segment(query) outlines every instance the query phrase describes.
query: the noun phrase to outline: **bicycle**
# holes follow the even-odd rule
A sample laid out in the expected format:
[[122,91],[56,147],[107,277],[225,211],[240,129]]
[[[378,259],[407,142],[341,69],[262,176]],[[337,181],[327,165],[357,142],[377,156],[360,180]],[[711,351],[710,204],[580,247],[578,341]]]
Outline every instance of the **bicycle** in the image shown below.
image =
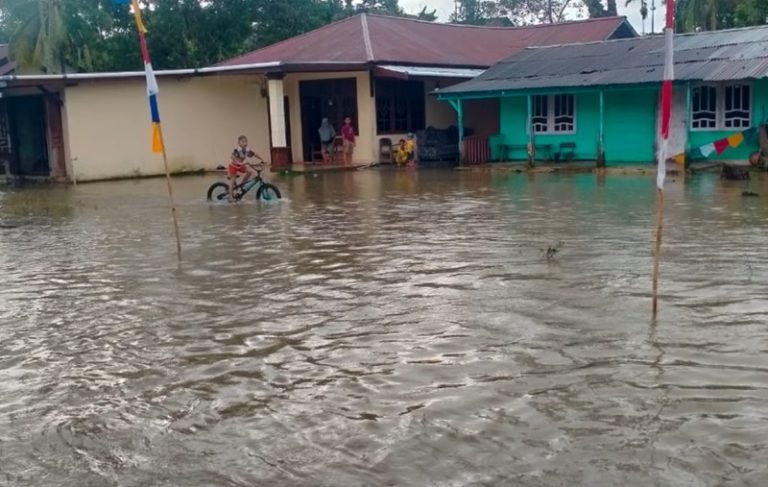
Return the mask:
[[[269,201],[282,198],[279,190],[275,185],[265,182],[261,176],[262,168],[252,166],[256,170],[257,176],[243,183],[235,185],[234,190],[234,197],[235,201],[239,201],[250,191],[255,187],[256,189],[256,199],[260,201]],[[229,199],[229,184],[222,182],[216,182],[209,187],[206,198],[210,201],[223,201]]]

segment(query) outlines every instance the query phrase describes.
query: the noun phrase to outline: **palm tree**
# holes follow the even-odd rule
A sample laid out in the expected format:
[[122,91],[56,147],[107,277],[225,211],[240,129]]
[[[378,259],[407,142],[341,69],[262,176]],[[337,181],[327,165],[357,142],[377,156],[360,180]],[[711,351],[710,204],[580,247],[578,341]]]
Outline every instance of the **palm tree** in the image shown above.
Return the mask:
[[640,3],[640,12],[642,20],[642,34],[645,35],[645,23],[648,16],[649,11],[648,6],[648,0],[626,0],[625,5],[627,7],[634,2]]
[[61,10],[61,0],[0,0],[0,7],[11,23],[10,48],[11,54],[21,72],[36,72],[59,73],[64,70],[65,53],[70,44]]

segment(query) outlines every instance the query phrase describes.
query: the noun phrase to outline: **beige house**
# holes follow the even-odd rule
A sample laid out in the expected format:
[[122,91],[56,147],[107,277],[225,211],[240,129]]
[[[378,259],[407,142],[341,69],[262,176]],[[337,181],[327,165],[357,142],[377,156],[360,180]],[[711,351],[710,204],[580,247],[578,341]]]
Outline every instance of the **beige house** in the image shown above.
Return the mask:
[[[635,36],[635,32],[622,17],[521,28],[480,27],[431,23],[414,20],[361,14],[207,68],[156,72],[160,89],[158,100],[171,171],[210,169],[225,163],[238,135],[247,135],[253,148],[276,168],[317,160],[319,148],[318,128],[323,117],[329,118],[338,131],[343,117],[351,117],[358,134],[354,162],[368,163],[378,159],[381,138],[395,142],[409,132],[464,126],[466,131],[482,137],[499,132],[498,101],[475,101],[454,108],[430,95],[437,90],[474,77],[490,66],[528,46],[559,44]],[[0,159],[9,173],[20,176],[44,176],[72,182],[162,174],[162,159],[151,151],[151,126],[143,72],[27,76],[1,75],[0,82]]]

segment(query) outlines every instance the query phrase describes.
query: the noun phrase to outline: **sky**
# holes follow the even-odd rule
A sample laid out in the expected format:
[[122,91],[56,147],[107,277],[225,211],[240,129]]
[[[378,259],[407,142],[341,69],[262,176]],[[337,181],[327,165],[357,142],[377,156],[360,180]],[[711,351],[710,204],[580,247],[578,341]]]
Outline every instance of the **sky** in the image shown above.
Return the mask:
[[[429,5],[428,10],[437,9],[438,21],[443,22],[447,22],[451,14],[454,10],[454,0],[400,0],[399,3],[408,13],[418,13],[425,5]],[[627,8],[624,0],[618,0],[618,5],[619,15],[625,15],[638,33],[642,33],[642,19],[639,12],[639,2],[634,2]],[[656,32],[660,32],[664,24],[664,7],[661,0],[656,0],[657,7],[655,19]],[[650,31],[650,13],[646,23],[646,31]],[[578,13],[574,12],[568,17],[572,20],[576,20]],[[586,18],[586,11],[582,14],[582,18]]]

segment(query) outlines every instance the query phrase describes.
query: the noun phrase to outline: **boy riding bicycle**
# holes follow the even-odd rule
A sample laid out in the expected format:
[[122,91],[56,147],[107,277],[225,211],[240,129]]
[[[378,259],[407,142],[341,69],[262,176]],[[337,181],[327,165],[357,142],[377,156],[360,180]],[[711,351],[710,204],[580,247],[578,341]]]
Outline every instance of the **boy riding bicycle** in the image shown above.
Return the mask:
[[227,172],[229,183],[229,190],[230,202],[235,201],[235,188],[238,184],[237,179],[238,175],[243,174],[244,178],[240,183],[241,186],[252,178],[258,177],[258,173],[255,169],[245,162],[247,158],[255,157],[264,163],[263,159],[248,147],[248,138],[241,135],[238,139],[238,146],[233,150]]

